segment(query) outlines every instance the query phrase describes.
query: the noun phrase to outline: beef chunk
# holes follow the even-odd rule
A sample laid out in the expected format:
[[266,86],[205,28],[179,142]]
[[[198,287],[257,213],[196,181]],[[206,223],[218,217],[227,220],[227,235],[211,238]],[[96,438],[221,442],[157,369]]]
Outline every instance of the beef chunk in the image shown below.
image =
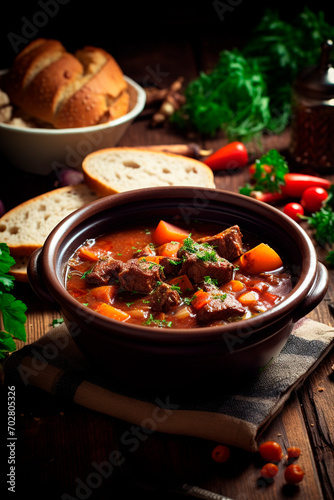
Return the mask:
[[133,259],[128,261],[121,272],[118,277],[121,286],[127,291],[133,292],[134,291],[146,294],[152,292],[156,285],[157,281],[160,281],[164,279],[164,275],[162,269],[159,265],[153,263],[142,259]]
[[137,258],[144,257],[155,256],[156,254],[155,250],[153,246],[148,244],[142,250],[138,251],[135,252],[134,257]]
[[246,312],[244,308],[240,303],[233,295],[229,294],[225,294],[215,295],[213,294],[211,299],[209,303],[205,305],[197,311],[197,318],[200,323],[211,323],[215,321],[222,320],[227,320],[234,317],[238,316],[242,317]]
[[190,280],[197,284],[202,283],[207,275],[216,280],[218,285],[230,281],[233,276],[233,265],[228,261],[219,257],[214,260],[203,260],[194,254],[190,254],[183,262],[180,274],[186,274]]
[[169,277],[178,275],[181,268],[182,263],[182,259],[178,258],[163,257],[160,261],[160,265],[164,268],[164,272],[165,276]]
[[180,304],[180,297],[178,291],[166,283],[162,283],[161,285],[157,287],[150,297],[150,301],[152,309],[159,311],[166,312]]
[[197,243],[202,244],[208,244],[214,248],[220,256],[226,259],[231,261],[236,259],[241,255],[243,251],[242,246],[242,235],[239,226],[235,225],[213,236],[208,236],[197,240]]
[[111,279],[116,278],[121,271],[124,265],[122,261],[117,260],[111,257],[105,259],[101,259],[96,262],[93,267],[91,271],[88,272],[85,278],[89,284],[100,286],[105,285],[109,283]]

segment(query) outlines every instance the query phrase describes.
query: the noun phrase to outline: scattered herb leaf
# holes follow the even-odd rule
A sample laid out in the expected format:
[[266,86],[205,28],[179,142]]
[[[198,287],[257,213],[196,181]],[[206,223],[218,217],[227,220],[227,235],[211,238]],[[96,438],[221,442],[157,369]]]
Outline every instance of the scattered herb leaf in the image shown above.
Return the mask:
[[10,254],[9,247],[4,243],[0,243],[0,314],[1,312],[4,331],[0,331],[0,360],[3,360],[8,354],[16,349],[16,339],[25,342],[26,340],[26,332],[25,328],[27,307],[22,301],[17,299],[9,292],[13,290],[14,284],[14,279],[11,275],[7,274],[12,266],[15,264],[15,260]]

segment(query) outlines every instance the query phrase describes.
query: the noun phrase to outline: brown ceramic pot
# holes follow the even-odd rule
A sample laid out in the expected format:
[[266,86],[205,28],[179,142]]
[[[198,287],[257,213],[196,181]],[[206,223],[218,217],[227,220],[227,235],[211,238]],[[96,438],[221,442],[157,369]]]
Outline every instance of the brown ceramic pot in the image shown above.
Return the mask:
[[[325,295],[328,285],[328,273],[326,267],[318,262],[313,244],[303,229],[280,211],[266,204],[241,195],[219,190],[182,187],[161,187],[127,192],[100,199],[78,210],[63,220],[50,234],[43,247],[35,252],[29,261],[28,274],[31,285],[39,297],[54,302],[59,306],[69,330],[78,346],[110,379],[131,389],[169,391],[205,391],[213,384],[228,388],[233,381],[241,382],[255,375],[277,356],[287,341],[295,323],[318,305]],[[152,220],[156,221],[163,219],[181,220],[187,225],[193,219],[230,225],[238,224],[244,234],[253,234],[276,249],[290,268],[294,285],[292,292],[278,305],[259,316],[220,327],[204,327],[191,330],[156,329],[119,322],[109,319],[80,304],[67,293],[65,286],[65,272],[68,259],[86,239],[93,238],[123,227]]]

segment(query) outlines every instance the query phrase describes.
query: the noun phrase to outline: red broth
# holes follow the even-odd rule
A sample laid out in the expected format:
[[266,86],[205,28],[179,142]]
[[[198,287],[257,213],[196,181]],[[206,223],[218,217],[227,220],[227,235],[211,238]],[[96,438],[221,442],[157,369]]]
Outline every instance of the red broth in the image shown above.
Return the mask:
[[255,247],[259,243],[243,237],[239,245],[232,239],[232,248],[224,251],[230,252],[231,260],[218,255],[218,245],[203,243],[202,238],[208,237],[211,242],[218,243],[209,237],[219,234],[223,231],[221,226],[198,223],[187,238],[158,245],[153,238],[157,224],[147,227],[133,227],[125,230],[121,230],[93,239],[85,241],[77,250],[68,262],[66,287],[71,296],[89,308],[114,319],[134,324],[158,328],[189,329],[206,326],[216,326],[246,319],[262,313],[280,303],[292,288],[290,272],[283,264],[272,271],[254,273],[246,272],[245,265],[241,265],[243,257],[247,251]]

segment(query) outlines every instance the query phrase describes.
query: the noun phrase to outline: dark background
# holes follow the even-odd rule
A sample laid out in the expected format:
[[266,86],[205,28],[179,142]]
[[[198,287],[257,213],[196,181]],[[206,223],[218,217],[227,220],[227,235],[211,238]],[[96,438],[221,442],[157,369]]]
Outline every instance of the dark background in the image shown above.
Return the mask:
[[217,37],[222,49],[229,48],[236,43],[245,41],[261,18],[266,7],[275,8],[284,19],[293,20],[298,12],[306,5],[315,11],[323,10],[327,21],[334,25],[333,2],[315,2],[287,1],[262,3],[252,0],[205,0],[185,2],[172,0],[168,1],[143,1],[131,2],[122,0],[105,2],[100,0],[53,0],[11,1],[6,0],[3,5],[0,23],[1,48],[0,67],[5,68],[11,64],[17,52],[23,49],[28,42],[38,37],[55,38],[61,41],[70,52],[87,45],[95,45],[103,48],[117,57],[118,51],[130,51],[166,39],[186,39],[194,45],[198,40],[206,36]]

